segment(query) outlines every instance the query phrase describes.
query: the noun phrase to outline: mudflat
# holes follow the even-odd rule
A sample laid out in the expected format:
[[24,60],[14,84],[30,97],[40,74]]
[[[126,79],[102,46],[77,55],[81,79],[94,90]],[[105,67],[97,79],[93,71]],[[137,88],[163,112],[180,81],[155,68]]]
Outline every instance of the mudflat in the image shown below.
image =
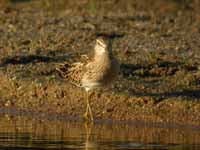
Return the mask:
[[91,58],[96,37],[102,35],[111,35],[113,38],[113,53],[121,64],[120,69],[120,74],[117,80],[110,89],[102,89],[94,91],[91,96],[91,104],[95,119],[132,120],[141,120],[155,122],[163,122],[194,125],[200,125],[200,44],[199,40],[200,34],[200,2],[192,0],[185,1],[179,0],[171,0],[167,1],[163,0],[107,0],[103,1],[95,0],[58,0],[32,1],[28,0],[14,1],[2,0],[0,4],[0,109],[15,108],[20,110],[52,114],[64,115],[74,117],[82,117],[86,107],[85,94],[84,90],[76,87],[60,77],[56,70],[57,64],[67,61],[75,62],[80,60],[83,54],[88,54]]

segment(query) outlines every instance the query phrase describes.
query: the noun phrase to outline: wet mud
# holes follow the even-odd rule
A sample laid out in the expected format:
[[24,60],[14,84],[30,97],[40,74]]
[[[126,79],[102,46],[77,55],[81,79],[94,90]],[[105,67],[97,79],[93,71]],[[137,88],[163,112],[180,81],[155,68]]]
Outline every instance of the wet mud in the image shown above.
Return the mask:
[[199,1],[191,0],[186,1],[184,0],[151,0],[147,1],[143,0],[107,0],[103,1],[91,0],[76,0],[72,1],[68,0],[24,1],[13,1],[3,0],[0,4],[0,109],[9,108],[15,108],[32,112],[46,112],[44,113],[63,115],[74,117],[81,117],[85,111],[86,107],[86,94],[84,90],[76,87],[60,77],[56,70],[57,64],[67,61],[76,62],[84,54],[92,55],[95,40],[97,36],[108,35],[113,38],[113,50],[114,54],[120,62],[120,73],[117,80],[110,89],[102,89],[94,91],[91,95],[91,103],[95,119],[132,120],[141,120],[157,122],[163,122],[196,125],[200,125],[200,44],[199,40],[200,34],[200,5]]

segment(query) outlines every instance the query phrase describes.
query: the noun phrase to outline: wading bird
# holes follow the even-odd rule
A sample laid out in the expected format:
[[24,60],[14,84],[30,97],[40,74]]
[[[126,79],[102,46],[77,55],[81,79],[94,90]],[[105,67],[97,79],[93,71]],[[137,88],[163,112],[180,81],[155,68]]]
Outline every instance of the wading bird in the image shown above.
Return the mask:
[[94,122],[93,121],[93,115],[90,104],[89,96],[89,92],[94,89],[99,88],[105,88],[109,86],[114,80],[117,76],[119,72],[120,67],[118,62],[113,55],[112,50],[112,46],[111,39],[105,38],[100,37],[96,39],[96,43],[94,49],[94,58],[91,60],[87,60],[86,62],[66,63],[57,68],[57,69],[62,76],[68,80],[73,84],[79,87],[80,87],[84,88],[87,94],[87,104],[86,111],[84,115],[84,118],[88,121]]

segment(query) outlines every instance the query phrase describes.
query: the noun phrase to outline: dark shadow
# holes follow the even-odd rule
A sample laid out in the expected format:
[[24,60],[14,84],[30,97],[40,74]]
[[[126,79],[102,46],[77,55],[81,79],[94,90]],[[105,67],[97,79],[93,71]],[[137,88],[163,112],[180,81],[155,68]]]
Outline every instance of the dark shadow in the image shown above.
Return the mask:
[[31,63],[44,62],[48,62],[53,61],[53,58],[46,56],[42,56],[30,55],[28,56],[16,56],[9,58],[5,59],[3,62],[4,65],[11,64],[15,65],[18,64],[26,64]]
[[162,61],[160,60],[152,64],[134,65],[136,64],[121,64],[120,67],[121,72],[124,78],[131,77],[129,76],[147,77],[154,77],[169,76],[174,75],[177,71],[182,70],[184,70],[188,72],[194,71],[198,70],[198,65],[188,65],[181,62],[176,62]]
[[163,93],[150,93],[144,92],[146,93],[142,92],[143,93],[134,92],[130,93],[136,96],[144,96],[157,97],[159,98],[159,96],[162,100],[163,98],[178,97],[186,97],[192,99],[199,99],[200,97],[200,90],[194,90],[184,89],[186,90],[178,91]]
[[67,56],[57,56],[53,57],[51,56],[47,56],[31,55],[23,55],[21,56],[14,56],[9,58],[5,58],[0,65],[1,66],[5,66],[9,64],[17,65],[20,64],[37,63],[40,62],[62,62],[66,60],[67,58]]
[[110,39],[113,39],[120,38],[124,37],[125,34],[124,33],[114,32],[98,31],[96,33],[97,38],[98,37],[102,37],[100,36],[105,37],[106,37]]
[[[182,62],[178,62],[162,61],[160,60],[152,64],[141,64],[137,65],[133,64],[121,64],[120,68],[121,70],[122,77],[128,80],[133,80],[134,84],[136,82],[143,85],[148,86],[148,88],[152,88],[151,87],[155,88],[161,86],[163,87],[165,83],[162,83],[163,79],[163,77],[167,76],[171,76],[175,75],[177,71],[194,72],[198,70],[198,65],[194,64],[189,64]],[[191,89],[187,88],[189,89],[175,89],[174,91],[166,92],[155,93],[142,91],[129,91],[130,93],[129,92],[130,95],[139,96],[144,97],[142,96],[147,96],[152,97],[159,100],[160,101],[163,99],[173,97],[185,97],[191,100],[198,99],[200,99],[200,90],[196,89],[195,90]],[[146,77],[150,77],[152,79],[148,81],[141,79]],[[197,82],[196,80],[196,84],[198,84]]]
[[120,67],[120,71],[123,76],[123,77],[127,78],[126,77],[133,75],[135,75],[134,72],[139,69],[143,68],[143,67],[139,65],[127,64],[121,64]]
[[32,0],[9,0],[13,3],[24,2],[30,2]]
[[192,9],[192,4],[196,2],[189,0],[171,0],[177,4],[177,6],[178,6],[183,9],[193,10]]

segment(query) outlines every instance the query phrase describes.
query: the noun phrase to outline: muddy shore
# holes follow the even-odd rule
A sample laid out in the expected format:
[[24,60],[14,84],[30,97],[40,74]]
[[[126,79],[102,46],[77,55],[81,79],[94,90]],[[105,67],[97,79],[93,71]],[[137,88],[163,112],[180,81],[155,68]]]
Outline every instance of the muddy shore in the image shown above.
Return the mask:
[[55,69],[58,63],[63,63],[66,61],[77,61],[84,54],[91,56],[96,37],[100,35],[111,35],[115,37],[113,41],[113,50],[114,54],[121,63],[121,71],[118,79],[111,89],[99,90],[92,93],[91,98],[91,103],[94,113],[95,119],[132,120],[141,120],[157,122],[169,122],[181,124],[200,125],[200,44],[199,40],[200,34],[200,2],[193,0],[184,1],[182,0],[134,0],[107,0],[103,1],[93,0],[66,0],[27,1],[29,0],[19,2],[4,0],[0,4],[0,109],[7,108],[16,108],[20,110],[58,114],[75,117],[82,117],[86,107],[84,90],[76,87],[60,77]]

